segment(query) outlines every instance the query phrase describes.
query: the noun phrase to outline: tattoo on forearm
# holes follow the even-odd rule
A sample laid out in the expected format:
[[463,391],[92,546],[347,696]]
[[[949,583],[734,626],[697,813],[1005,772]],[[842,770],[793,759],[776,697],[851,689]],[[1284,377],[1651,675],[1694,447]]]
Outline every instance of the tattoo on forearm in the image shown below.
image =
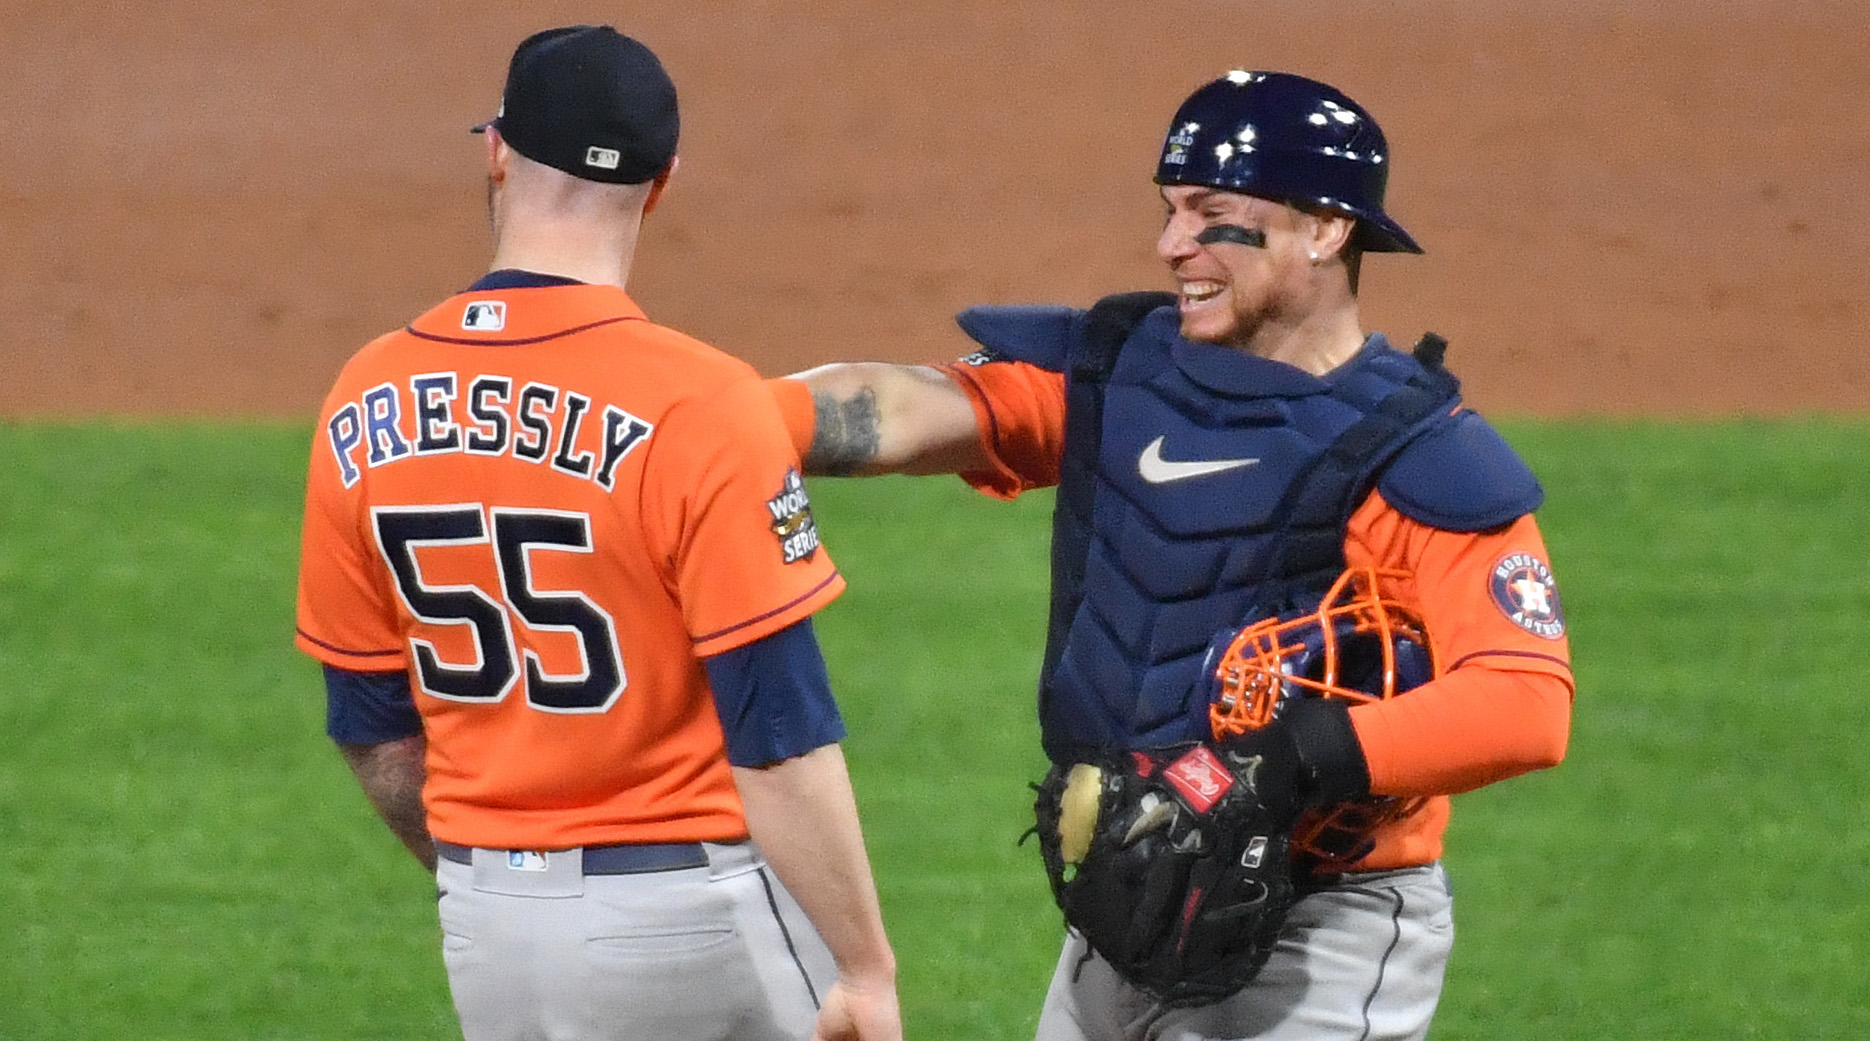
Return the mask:
[[421,794],[425,777],[423,741],[415,739],[368,746],[340,745],[340,749],[373,807],[391,831],[425,867],[434,870],[434,855]]
[[834,476],[848,476],[856,473],[877,456],[880,447],[879,414],[874,390],[865,388],[842,400],[820,393],[814,393],[816,427],[813,441],[804,461],[807,473]]

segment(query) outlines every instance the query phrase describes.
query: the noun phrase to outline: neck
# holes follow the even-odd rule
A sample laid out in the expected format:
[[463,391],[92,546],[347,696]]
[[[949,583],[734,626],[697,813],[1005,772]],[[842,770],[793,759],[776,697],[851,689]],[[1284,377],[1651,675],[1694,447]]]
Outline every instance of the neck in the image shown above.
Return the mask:
[[1348,283],[1336,270],[1312,268],[1309,278],[1273,307],[1234,344],[1236,348],[1267,359],[1289,364],[1317,377],[1329,373],[1357,355],[1365,340],[1356,296],[1350,292]]
[[626,233],[621,228],[609,233],[594,228],[534,222],[511,222],[498,233],[490,270],[515,269],[570,278],[590,284],[626,287],[631,268],[638,228],[632,221]]
[[494,250],[490,270],[515,269],[575,279],[590,284],[626,288],[644,214],[645,193],[634,186],[624,189],[586,184],[528,167],[509,180],[507,188],[490,191],[489,206]]
[[1291,365],[1313,375],[1321,376],[1334,370],[1356,355],[1366,338],[1354,310],[1321,315],[1314,315],[1297,322],[1267,321],[1256,328],[1239,348],[1254,355]]
[[1363,331],[1354,320],[1347,324],[1320,330],[1307,327],[1276,329],[1261,328],[1244,350],[1271,361],[1279,361],[1317,376],[1322,376],[1353,358],[1363,346]]

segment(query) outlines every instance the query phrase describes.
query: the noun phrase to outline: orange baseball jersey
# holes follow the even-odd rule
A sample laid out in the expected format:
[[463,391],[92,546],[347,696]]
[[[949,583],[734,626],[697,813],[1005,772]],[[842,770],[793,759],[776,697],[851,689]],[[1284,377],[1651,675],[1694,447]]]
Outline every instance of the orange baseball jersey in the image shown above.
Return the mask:
[[735,840],[747,834],[701,659],[743,646],[805,619],[840,593],[844,582],[820,544],[793,448],[770,396],[750,365],[649,320],[620,288],[574,284],[476,291],[457,296],[364,348],[344,368],[322,410],[309,466],[298,605],[298,647],[326,664],[354,671],[406,670],[428,743],[425,800],[432,834],[457,845],[543,849],[612,843]]
[[[1447,796],[1559,761],[1567,743],[1573,689],[1568,644],[1542,537],[1531,514],[1500,528],[1475,533],[1443,530],[1412,520],[1373,491],[1349,519],[1344,546],[1346,564],[1404,571],[1412,576],[1393,592],[1403,602],[1420,612],[1445,674],[1401,697],[1351,708],[1350,715],[1368,764],[1374,794],[1430,797],[1423,811],[1380,830],[1376,849],[1356,865],[1363,870],[1427,863],[1440,855],[1449,809]],[[984,365],[952,364],[938,366],[970,397],[990,468],[961,476],[977,489],[1003,499],[1058,482],[1065,434],[1065,381],[1062,375],[1034,365],[1011,361]]]

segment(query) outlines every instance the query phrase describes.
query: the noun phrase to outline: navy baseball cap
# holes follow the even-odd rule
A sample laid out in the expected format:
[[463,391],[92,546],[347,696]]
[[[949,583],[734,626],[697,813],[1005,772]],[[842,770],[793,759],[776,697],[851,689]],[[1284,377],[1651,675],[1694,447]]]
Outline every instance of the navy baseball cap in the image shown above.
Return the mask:
[[473,129],[477,134],[493,126],[514,149],[529,159],[584,179],[613,184],[641,184],[665,172],[674,156],[680,129],[675,86],[651,49],[609,26],[576,25],[539,31],[521,42],[511,58],[499,115]]

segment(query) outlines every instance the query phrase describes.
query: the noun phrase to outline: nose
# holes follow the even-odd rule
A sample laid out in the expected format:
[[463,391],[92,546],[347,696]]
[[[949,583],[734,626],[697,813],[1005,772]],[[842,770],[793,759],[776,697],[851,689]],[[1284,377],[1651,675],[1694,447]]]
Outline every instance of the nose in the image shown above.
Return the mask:
[[1196,230],[1190,215],[1170,214],[1157,241],[1157,254],[1173,268],[1182,261],[1194,255],[1201,247],[1195,238]]

